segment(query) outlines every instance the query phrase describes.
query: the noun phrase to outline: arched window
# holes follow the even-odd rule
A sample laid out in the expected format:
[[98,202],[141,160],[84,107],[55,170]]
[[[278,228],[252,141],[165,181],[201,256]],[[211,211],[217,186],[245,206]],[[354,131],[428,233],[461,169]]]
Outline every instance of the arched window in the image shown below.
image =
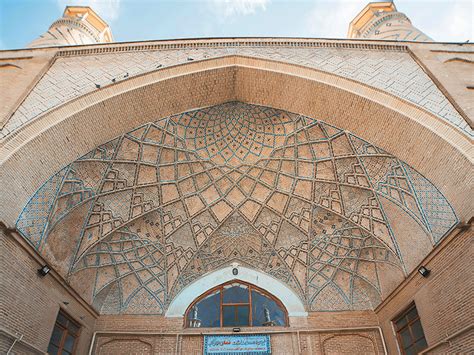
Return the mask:
[[234,280],[215,287],[197,298],[188,308],[186,312],[185,323],[185,327],[245,327],[250,326],[254,327],[265,326],[287,326],[288,322],[287,311],[281,302],[267,292],[251,284],[236,280]]

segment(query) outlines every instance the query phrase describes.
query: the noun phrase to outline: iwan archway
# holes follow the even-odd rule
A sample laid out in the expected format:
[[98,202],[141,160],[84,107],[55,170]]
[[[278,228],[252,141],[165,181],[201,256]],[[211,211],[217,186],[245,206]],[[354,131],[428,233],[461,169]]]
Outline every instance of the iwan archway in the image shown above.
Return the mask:
[[350,133],[317,119],[268,107],[235,102],[222,104],[165,117],[142,125],[92,150],[51,176],[37,191],[25,206],[16,223],[16,228],[71,284],[81,288],[84,297],[101,312],[107,314],[165,314],[179,293],[192,282],[235,261],[278,279],[302,299],[307,311],[322,311],[374,309],[459,221],[450,204],[434,185],[409,165],[380,148]]
[[[469,213],[471,191],[462,191],[463,181],[469,179],[472,160],[472,146],[467,134],[422,108],[386,92],[334,74],[287,63],[233,55],[161,69],[107,86],[65,103],[32,120],[3,140],[0,192],[12,206],[3,212],[6,224],[15,228],[54,270],[98,313],[99,327],[115,321],[141,325],[145,316],[149,323],[183,327],[177,320],[196,297],[217,285],[233,279],[232,264],[239,264],[239,279],[255,285],[277,297],[288,312],[290,326],[318,323],[310,316],[337,313],[355,328],[358,318],[364,319],[367,334],[358,334],[364,349],[382,349],[374,310],[391,294]],[[137,335],[133,342],[148,349],[154,346]],[[48,151],[40,159],[29,161],[31,154]],[[320,337],[321,343],[333,343],[333,337]]]
[[[4,220],[8,225],[13,226],[22,206],[43,181],[60,168],[99,145],[143,123],[172,114],[231,101],[238,101],[259,104],[322,119],[326,122],[354,133],[402,159],[425,175],[437,186],[441,187],[461,218],[467,218],[469,195],[456,193],[455,188],[468,179],[472,156],[472,145],[469,138],[455,127],[415,105],[375,88],[332,74],[291,64],[237,56],[228,56],[163,69],[123,81],[85,95],[52,110],[29,122],[2,140],[1,160],[2,168],[0,175],[2,196],[6,196],[6,201],[15,201],[11,209],[4,211]],[[42,159],[26,162],[33,152],[48,150],[49,154]],[[21,190],[9,188],[13,181],[21,186]]]

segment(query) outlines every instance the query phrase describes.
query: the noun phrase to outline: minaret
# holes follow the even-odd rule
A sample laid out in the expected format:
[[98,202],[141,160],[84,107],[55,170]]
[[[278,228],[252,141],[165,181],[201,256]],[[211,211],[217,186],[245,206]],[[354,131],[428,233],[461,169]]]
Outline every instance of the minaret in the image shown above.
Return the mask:
[[111,30],[107,23],[98,16],[90,7],[82,6],[67,6],[62,17],[54,22],[50,27],[48,31],[29,44],[29,48],[37,47],[58,46],[79,45],[86,44],[105,43],[113,41]]
[[418,41],[423,42],[434,41],[415,27],[414,27],[409,19],[405,14],[398,12],[394,3],[390,1],[386,2],[373,2],[368,4],[354,19],[349,25],[348,38],[372,39],[383,40],[412,41]]

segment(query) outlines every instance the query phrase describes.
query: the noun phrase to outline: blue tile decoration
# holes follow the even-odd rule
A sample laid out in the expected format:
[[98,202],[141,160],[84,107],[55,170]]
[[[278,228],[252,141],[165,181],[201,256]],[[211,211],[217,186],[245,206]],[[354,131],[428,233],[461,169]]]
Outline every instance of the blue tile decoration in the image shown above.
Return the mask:
[[[395,275],[402,280],[408,273],[396,235],[381,201],[388,201],[400,211],[400,218],[412,219],[423,229],[434,246],[459,222],[454,211],[438,189],[412,168],[389,153],[347,132],[316,119],[271,108],[237,102],[228,103],[170,116],[143,125],[95,149],[72,163],[50,178],[32,197],[18,218],[17,229],[41,254],[48,243],[48,236],[60,231],[79,230],[70,240],[77,240],[77,245],[69,246],[72,253],[65,277],[73,284],[86,275],[93,274],[92,296],[95,305],[103,314],[164,314],[171,300],[185,287],[205,274],[236,262],[262,271],[284,282],[298,294],[309,310],[324,311],[374,309],[382,300],[382,284],[379,278]],[[79,212],[80,218],[66,218]],[[56,255],[61,261],[65,255]]]
[[64,177],[67,171],[67,167],[53,176],[39,188],[37,192],[33,195],[21,213],[17,221],[16,227],[21,234],[36,248],[38,249],[44,237],[44,233],[48,225],[52,207],[56,199]]
[[422,213],[426,222],[425,222],[430,230],[435,243],[438,243],[442,238],[452,227],[458,223],[458,219],[454,211],[454,210],[439,190],[424,177],[406,164],[403,162],[403,167],[411,183]]

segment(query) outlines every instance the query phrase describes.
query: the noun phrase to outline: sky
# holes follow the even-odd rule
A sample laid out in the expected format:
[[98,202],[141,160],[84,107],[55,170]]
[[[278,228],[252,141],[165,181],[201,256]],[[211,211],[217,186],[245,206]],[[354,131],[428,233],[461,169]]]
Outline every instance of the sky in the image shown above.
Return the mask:
[[[52,0],[0,0],[0,49],[24,48],[27,44],[46,31],[51,23],[61,16],[66,5],[89,5],[111,26],[115,41],[120,42],[159,39],[212,37],[257,37],[261,36],[331,38],[346,38],[348,24],[370,0],[199,0]],[[442,42],[474,42],[474,0],[395,0],[396,8],[407,15],[415,26],[435,40]]]

